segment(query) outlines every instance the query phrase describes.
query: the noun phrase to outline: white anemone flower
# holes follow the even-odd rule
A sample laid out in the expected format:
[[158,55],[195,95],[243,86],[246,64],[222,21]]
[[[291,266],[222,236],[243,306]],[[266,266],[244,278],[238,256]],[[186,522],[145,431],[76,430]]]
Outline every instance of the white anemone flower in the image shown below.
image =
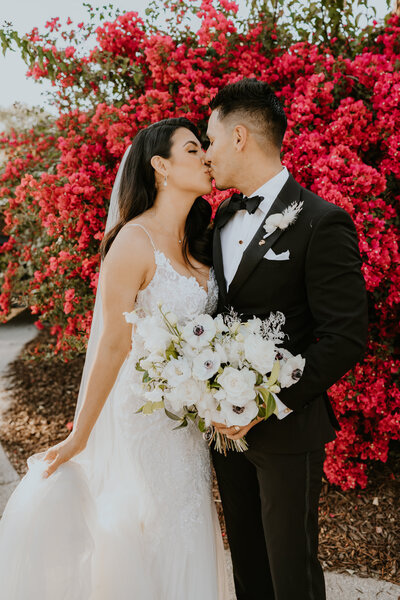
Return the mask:
[[285,388],[289,387],[297,382],[302,376],[305,364],[305,359],[299,354],[288,359],[281,367],[279,379],[280,386]]
[[201,352],[198,356],[193,359],[192,372],[195,377],[200,380],[204,381],[211,378],[218,370],[220,366],[221,362],[220,358],[217,352],[213,352],[210,348],[207,348]]
[[221,404],[221,416],[228,427],[235,426],[244,426],[249,424],[257,415],[259,410],[257,404],[254,400],[250,400],[243,406],[236,405],[226,402]]
[[182,332],[183,339],[192,347],[198,349],[205,347],[212,340],[216,333],[216,326],[212,317],[207,314],[202,314],[197,317],[185,325]]

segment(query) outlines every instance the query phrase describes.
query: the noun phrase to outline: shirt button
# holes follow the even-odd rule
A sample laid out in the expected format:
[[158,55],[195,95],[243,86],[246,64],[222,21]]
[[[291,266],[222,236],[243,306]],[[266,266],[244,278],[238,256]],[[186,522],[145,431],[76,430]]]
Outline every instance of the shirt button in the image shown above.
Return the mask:
[[243,244],[243,240],[239,240],[238,242],[239,244]]

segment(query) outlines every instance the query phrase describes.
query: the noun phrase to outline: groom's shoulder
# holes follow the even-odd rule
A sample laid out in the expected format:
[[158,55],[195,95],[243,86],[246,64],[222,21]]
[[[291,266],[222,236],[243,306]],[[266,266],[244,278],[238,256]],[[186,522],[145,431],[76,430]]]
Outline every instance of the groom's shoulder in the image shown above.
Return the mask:
[[301,189],[301,198],[304,202],[302,211],[304,216],[305,217],[314,221],[329,214],[346,219],[351,219],[351,217],[347,211],[341,207],[325,199],[309,189],[296,182]]

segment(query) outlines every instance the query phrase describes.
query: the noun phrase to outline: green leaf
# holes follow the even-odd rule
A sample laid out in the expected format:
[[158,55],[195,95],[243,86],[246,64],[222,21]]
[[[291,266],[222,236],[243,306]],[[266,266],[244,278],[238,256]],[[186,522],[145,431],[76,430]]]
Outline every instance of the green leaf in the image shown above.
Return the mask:
[[146,402],[142,408],[143,415],[144,414],[149,415],[153,413],[154,411],[153,402],[149,401],[147,402]]
[[178,416],[171,412],[167,409],[164,406],[165,413],[169,418],[173,420],[180,421],[181,419],[182,418]]
[[164,401],[160,401],[156,402],[153,402],[153,406],[154,410],[159,410],[163,408],[164,408]]
[[270,386],[274,384],[277,380],[279,375],[280,369],[280,364],[278,360],[277,359],[274,363],[271,373],[270,377],[269,378],[268,383]]
[[258,417],[265,419],[266,417],[266,408],[264,404],[262,404],[259,408]]
[[183,428],[187,426],[188,424],[187,420],[185,419],[187,418],[184,418],[181,423],[181,424],[176,427],[173,428],[173,430],[175,430]]
[[178,357],[178,354],[175,348],[175,346],[173,342],[171,342],[167,349],[165,353],[167,359],[169,360],[171,357],[176,358]]
[[270,417],[274,412],[276,407],[276,403],[271,393],[268,393],[268,399],[266,405],[266,418]]
[[259,386],[258,391],[262,398],[262,400],[265,405],[267,404],[269,392],[264,388]]

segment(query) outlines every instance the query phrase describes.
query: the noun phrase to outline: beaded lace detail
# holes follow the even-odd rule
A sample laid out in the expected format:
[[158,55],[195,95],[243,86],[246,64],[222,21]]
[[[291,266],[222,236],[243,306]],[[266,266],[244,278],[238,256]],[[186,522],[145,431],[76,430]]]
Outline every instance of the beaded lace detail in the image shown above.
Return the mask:
[[[164,411],[156,411],[151,415],[136,414],[137,410],[144,404],[145,400],[131,384],[141,382],[141,373],[135,369],[135,365],[142,352],[132,330],[132,348],[120,380],[121,391],[118,395],[118,404],[116,412],[120,425],[140,465],[142,480],[153,508],[154,522],[148,522],[145,529],[152,544],[162,537],[170,535],[172,540],[177,527],[182,527],[185,532],[184,538],[188,540],[188,551],[190,544],[190,532],[201,525],[205,511],[201,509],[202,504],[208,502],[211,494],[211,468],[208,448],[196,426],[191,423],[185,429],[173,430],[175,423],[166,417]],[[213,313],[216,309],[218,298],[218,288],[214,272],[211,267],[206,289],[200,285],[194,276],[186,276],[177,272],[163,252],[156,249],[150,236],[143,226],[137,224],[145,230],[153,246],[156,265],[154,276],[145,289],[138,291],[135,309],[143,309],[145,314],[159,314],[158,302],[162,302],[163,306],[176,314],[181,325],[201,313]]]
[[166,308],[176,314],[181,322],[190,320],[200,313],[207,313],[211,314],[216,310],[218,298],[218,288],[213,268],[210,269],[207,285],[207,290],[199,284],[195,276],[186,276],[177,272],[172,265],[170,259],[166,257],[164,253],[155,249],[156,272],[148,285],[144,290],[139,290],[137,295],[136,308],[142,308],[147,314],[158,313],[157,301],[161,301]]

